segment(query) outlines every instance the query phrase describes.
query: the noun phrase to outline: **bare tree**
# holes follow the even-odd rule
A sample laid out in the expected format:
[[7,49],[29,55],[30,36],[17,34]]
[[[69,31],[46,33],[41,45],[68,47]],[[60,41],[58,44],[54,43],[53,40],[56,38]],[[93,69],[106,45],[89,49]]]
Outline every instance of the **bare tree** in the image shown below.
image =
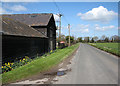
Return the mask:
[[91,43],[94,43],[94,38],[92,38],[91,41]]
[[89,42],[89,38],[91,37],[85,37],[84,40],[84,42]]
[[77,38],[78,42],[82,42],[82,37],[79,37]]
[[66,36],[62,34],[61,35],[61,39],[62,41],[66,41]]
[[104,41],[106,37],[105,35],[102,35],[101,39]]
[[93,41],[97,41],[98,39],[98,37],[96,36],[92,38],[95,40]]
[[109,38],[107,36],[104,41],[107,42],[109,42]]

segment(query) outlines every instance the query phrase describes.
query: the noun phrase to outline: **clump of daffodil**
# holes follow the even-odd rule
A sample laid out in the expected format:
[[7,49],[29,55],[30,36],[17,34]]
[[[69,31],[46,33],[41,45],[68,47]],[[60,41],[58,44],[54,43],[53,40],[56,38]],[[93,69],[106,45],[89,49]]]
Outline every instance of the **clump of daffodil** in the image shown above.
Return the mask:
[[25,59],[26,58],[23,58],[23,62]]
[[50,52],[50,55],[53,51],[52,49]]
[[50,52],[52,53],[54,51],[51,50]]
[[27,59],[30,57],[26,56],[24,57]]
[[12,66],[14,63],[11,63]]
[[8,63],[8,67],[10,65],[9,61]]
[[4,64],[7,66],[7,63]]
[[1,66],[2,70],[2,74],[3,73],[10,71],[11,71],[16,68],[29,63],[31,62],[31,59],[27,56],[25,56],[25,57],[16,62],[10,63],[12,62],[8,62],[4,64]]

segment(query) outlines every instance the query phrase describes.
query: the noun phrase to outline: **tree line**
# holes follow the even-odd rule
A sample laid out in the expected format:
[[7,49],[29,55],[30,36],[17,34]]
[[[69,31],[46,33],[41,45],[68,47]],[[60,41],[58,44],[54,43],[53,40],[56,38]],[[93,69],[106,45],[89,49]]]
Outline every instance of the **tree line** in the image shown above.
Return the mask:
[[[117,43],[115,42],[120,42],[120,36],[115,35],[110,37],[108,37],[104,35],[103,35],[100,37],[96,36],[92,37],[80,37],[76,38],[75,36],[70,36],[70,40],[71,44],[74,44],[79,42],[88,43],[94,43],[98,42],[99,43],[111,42],[115,43],[113,42]],[[60,41],[58,36],[56,39],[57,43],[61,41],[64,41],[67,45],[69,42],[69,36],[61,35],[60,39]]]
[[96,36],[94,37],[79,37],[77,38],[78,42],[90,43],[88,42],[92,43],[99,42],[99,43],[112,42],[120,42],[120,37],[116,35],[109,37],[108,37],[104,35],[103,34],[100,38]]

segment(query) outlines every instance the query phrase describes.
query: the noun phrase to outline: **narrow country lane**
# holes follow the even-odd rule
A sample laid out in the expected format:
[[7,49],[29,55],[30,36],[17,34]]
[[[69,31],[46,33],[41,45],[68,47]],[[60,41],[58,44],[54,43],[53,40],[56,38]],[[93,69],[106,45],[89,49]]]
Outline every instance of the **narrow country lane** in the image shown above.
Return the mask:
[[89,45],[85,44],[83,44],[81,43],[79,48],[75,56],[72,60],[71,68],[72,70],[65,75],[60,77],[58,77],[58,81],[56,82],[53,83],[55,84],[117,84],[118,82],[118,58],[116,56],[112,55],[100,50],[93,47]]

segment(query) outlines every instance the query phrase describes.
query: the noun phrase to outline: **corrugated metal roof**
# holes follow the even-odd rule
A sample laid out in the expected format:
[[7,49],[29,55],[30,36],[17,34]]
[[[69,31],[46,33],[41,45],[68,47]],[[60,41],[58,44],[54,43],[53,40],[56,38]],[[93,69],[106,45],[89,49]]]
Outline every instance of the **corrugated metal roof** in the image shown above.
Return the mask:
[[51,17],[52,17],[53,14],[51,13],[43,13],[39,14],[9,14],[3,15],[3,16],[11,18],[17,20],[26,24],[30,26],[47,26],[49,22]]
[[14,20],[10,18],[4,17],[2,17],[2,33],[6,35],[11,35],[20,36],[33,37],[45,37],[46,38],[43,34],[34,29],[35,28],[30,27],[27,25],[18,21]]

